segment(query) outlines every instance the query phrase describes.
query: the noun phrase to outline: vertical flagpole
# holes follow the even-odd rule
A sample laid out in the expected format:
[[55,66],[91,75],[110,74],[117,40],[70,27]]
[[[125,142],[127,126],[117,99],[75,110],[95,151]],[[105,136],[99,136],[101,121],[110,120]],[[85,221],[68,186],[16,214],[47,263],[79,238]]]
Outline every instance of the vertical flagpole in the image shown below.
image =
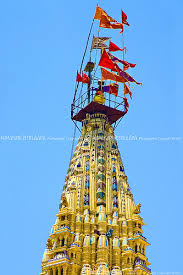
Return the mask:
[[[85,49],[82,60],[80,68],[80,75],[81,73],[83,64],[86,53],[88,46],[89,41],[93,26],[94,22],[94,18],[93,18],[89,33],[87,40],[86,46]],[[76,95],[78,89],[79,83],[77,83],[75,90],[75,92],[73,102],[74,103]]]
[[[122,47],[123,51],[122,56],[123,54],[123,62],[124,60],[124,50],[125,52],[124,47],[124,28],[123,26],[122,39]],[[122,11],[121,9],[122,24],[123,24],[123,20]],[[123,92],[125,89],[125,82],[123,85]],[[123,66],[123,71],[124,69],[124,64]],[[125,94],[124,95],[125,97]]]
[[[90,92],[91,78],[91,66],[90,68],[91,64],[89,63],[88,76],[90,80],[89,84],[88,85],[87,97],[88,101],[87,99],[89,105],[90,101]],[[89,62],[92,62],[91,61],[91,49],[90,51]]]

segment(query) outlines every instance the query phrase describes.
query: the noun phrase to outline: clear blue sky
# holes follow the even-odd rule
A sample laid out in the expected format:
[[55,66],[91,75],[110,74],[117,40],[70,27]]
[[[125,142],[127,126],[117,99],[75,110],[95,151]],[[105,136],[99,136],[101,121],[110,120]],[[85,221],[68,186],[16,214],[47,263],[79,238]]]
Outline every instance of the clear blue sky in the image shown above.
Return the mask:
[[[0,228],[1,244],[1,275],[37,275],[40,271],[42,256],[51,227],[55,220],[65,176],[68,168],[72,143],[67,139],[73,135],[73,125],[70,119],[70,105],[73,97],[76,71],[79,67],[91,22],[97,1],[60,1],[36,0],[27,1],[19,0],[13,1],[1,1],[0,11],[0,136],[27,136],[64,137],[64,141],[8,141],[0,140],[1,224]],[[136,79],[143,82],[143,86],[135,89],[128,114],[116,130],[116,135],[125,136],[135,135],[137,137],[183,137],[182,122],[182,103],[183,97],[181,92],[182,40],[182,1],[158,0],[150,1],[144,0],[120,1],[113,1],[106,0],[98,2],[109,14],[119,20],[121,7],[127,14],[131,26],[124,31],[129,61],[137,63],[134,73]],[[147,253],[154,272],[179,272],[183,275],[182,258],[182,192],[182,163],[183,141],[159,141],[142,141],[118,141],[126,172],[136,203],[142,203],[142,216],[147,224],[144,228],[144,234],[151,244]],[[114,34],[116,42],[119,38],[118,31],[110,32],[110,36]]]

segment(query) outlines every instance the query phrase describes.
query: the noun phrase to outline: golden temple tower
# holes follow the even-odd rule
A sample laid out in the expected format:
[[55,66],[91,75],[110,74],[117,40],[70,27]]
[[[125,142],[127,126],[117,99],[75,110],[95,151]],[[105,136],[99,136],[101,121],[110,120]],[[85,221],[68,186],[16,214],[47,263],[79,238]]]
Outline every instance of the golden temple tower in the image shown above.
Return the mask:
[[146,247],[149,243],[142,233],[143,220],[140,216],[140,204],[136,205],[133,198],[124,169],[117,143],[114,135],[113,128],[108,121],[107,116],[101,113],[97,113],[90,115],[88,113],[82,123],[82,133],[73,155],[65,181],[59,210],[56,221],[51,230],[51,232],[43,258],[41,275],[91,274],[149,274],[150,272],[148,259],[145,255]]
[[[114,133],[114,126],[118,120],[122,118],[127,112],[126,97],[124,100],[111,92],[107,101],[107,94],[104,98],[105,87],[103,82],[104,78],[99,83],[99,88],[96,90],[101,92],[105,102],[97,102],[96,97],[93,93],[92,84],[95,80],[91,73],[94,66],[90,59],[85,69],[88,73],[88,80],[82,82],[88,84],[87,90],[76,99],[76,92],[73,100],[71,116],[73,121],[78,121],[82,122],[81,135],[71,160],[65,180],[65,184],[61,196],[60,206],[55,223],[52,228],[42,260],[42,271],[41,275],[106,275],[151,274],[150,264],[146,256],[146,248],[149,244],[147,240],[143,235],[143,231],[142,227],[144,223],[140,213],[140,204],[135,204],[124,168]],[[122,83],[130,81],[129,78]],[[115,96],[115,102],[111,99]]]

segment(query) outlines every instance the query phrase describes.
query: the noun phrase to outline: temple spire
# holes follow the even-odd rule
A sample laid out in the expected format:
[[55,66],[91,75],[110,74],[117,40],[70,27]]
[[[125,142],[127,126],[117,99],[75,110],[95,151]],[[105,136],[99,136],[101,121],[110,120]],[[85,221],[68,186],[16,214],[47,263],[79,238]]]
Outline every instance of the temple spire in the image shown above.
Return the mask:
[[61,198],[60,208],[54,225],[47,243],[47,248],[44,253],[42,265],[42,275],[51,274],[71,274],[122,274],[126,275],[133,271],[136,274],[150,274],[149,262],[145,254],[145,248],[149,244],[143,234],[142,226],[145,224],[140,216],[140,204],[136,205],[127,180],[113,129],[108,120],[106,115],[99,113],[94,114],[88,114],[82,123],[82,133],[74,152],[67,174]]
[[[122,11],[122,22],[118,22],[97,5],[95,15],[89,33],[80,69],[77,73],[75,91],[71,109],[71,118],[77,128],[77,123],[81,123],[81,135],[74,151],[74,140],[72,148],[71,159],[62,192],[56,221],[51,230],[44,253],[42,263],[42,271],[40,275],[125,275],[133,274],[142,275],[151,275],[150,264],[146,255],[146,248],[149,244],[147,240],[143,235],[143,229],[144,223],[140,213],[141,204],[136,204],[133,197],[124,168],[114,131],[118,124],[127,113],[129,108],[128,96],[132,97],[131,88],[128,83],[140,85],[133,77],[126,72],[130,68],[134,68],[136,64],[127,62],[124,58],[126,51],[124,44],[122,48],[110,41],[110,37],[94,36],[88,61],[83,68],[94,22],[98,22],[101,29],[117,30],[121,33],[129,25],[126,14]],[[110,53],[115,51],[123,51],[123,61]]]

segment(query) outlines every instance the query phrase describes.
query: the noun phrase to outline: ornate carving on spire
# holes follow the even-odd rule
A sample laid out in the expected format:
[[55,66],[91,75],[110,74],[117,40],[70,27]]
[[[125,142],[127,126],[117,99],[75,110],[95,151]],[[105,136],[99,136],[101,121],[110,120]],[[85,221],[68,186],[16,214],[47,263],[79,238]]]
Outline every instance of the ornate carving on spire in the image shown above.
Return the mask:
[[144,222],[139,215],[141,204],[136,206],[129,186],[112,127],[108,122],[106,115],[97,113],[92,115],[88,114],[83,122],[83,129],[69,166],[61,199],[61,206],[57,215],[57,219],[52,229],[43,258],[41,275],[66,274],[72,275],[89,274],[95,275],[102,274],[121,274],[125,275],[129,274],[150,274],[149,263],[145,253],[145,249],[148,244],[146,238],[142,235]]
[[140,211],[141,206],[140,202],[139,204],[137,204],[136,208],[135,206],[134,214],[138,214],[142,211]]

